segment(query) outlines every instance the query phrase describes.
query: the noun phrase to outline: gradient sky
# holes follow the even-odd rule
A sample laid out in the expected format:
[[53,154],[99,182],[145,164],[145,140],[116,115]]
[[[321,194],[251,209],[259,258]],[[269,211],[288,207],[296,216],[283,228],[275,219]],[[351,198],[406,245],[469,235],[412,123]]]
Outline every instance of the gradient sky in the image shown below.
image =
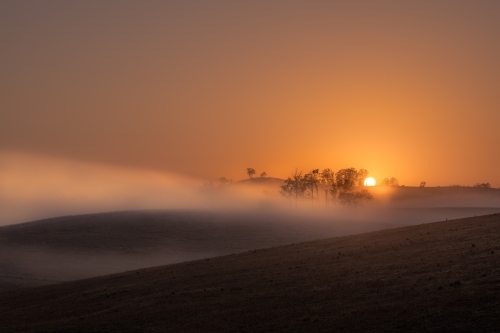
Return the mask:
[[207,179],[222,177],[244,179],[246,166],[275,177],[286,177],[295,169],[365,167],[377,179],[394,176],[403,184],[416,185],[425,180],[430,186],[484,182],[500,187],[500,156],[498,152],[500,115],[500,1],[494,1],[156,1],[0,1],[0,152],[29,153],[88,162],[174,172]]

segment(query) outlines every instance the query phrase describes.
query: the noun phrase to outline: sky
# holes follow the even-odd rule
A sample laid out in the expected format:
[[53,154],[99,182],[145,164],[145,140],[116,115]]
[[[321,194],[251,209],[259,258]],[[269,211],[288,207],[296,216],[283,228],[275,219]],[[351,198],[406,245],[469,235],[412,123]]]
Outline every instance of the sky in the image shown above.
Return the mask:
[[295,168],[306,171],[316,168],[365,168],[378,180],[394,176],[403,184],[416,185],[425,180],[429,186],[489,182],[496,187],[500,186],[498,135],[500,120],[500,1],[196,1],[4,1],[0,5],[0,155],[22,154],[113,167],[120,167],[179,174],[198,179],[213,180],[223,176],[236,180],[246,178],[245,169],[250,167],[274,177],[287,177]]

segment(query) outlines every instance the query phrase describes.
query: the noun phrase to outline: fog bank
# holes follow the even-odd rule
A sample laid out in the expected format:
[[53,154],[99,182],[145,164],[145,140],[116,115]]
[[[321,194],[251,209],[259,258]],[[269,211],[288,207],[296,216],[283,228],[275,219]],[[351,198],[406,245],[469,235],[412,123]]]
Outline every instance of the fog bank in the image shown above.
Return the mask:
[[[366,203],[364,208],[356,210],[342,209],[325,201],[323,187],[319,191],[320,197],[313,202],[309,200],[289,201],[283,198],[279,193],[282,180],[275,178],[257,178],[234,183],[224,186],[202,186],[206,181],[172,173],[79,162],[38,155],[32,155],[4,152],[0,156],[0,225],[5,225],[58,216],[103,212],[154,209],[168,210],[173,209],[258,212],[267,211],[279,212],[305,218],[320,217],[324,219],[340,219],[346,216],[362,220],[372,220],[379,216],[385,216],[390,220],[399,214],[398,209],[414,208],[473,207],[500,207],[500,190],[495,189],[442,187],[426,188],[398,187],[386,187],[378,186],[369,189],[376,199]],[[413,215],[404,217],[413,221],[419,219],[418,211],[414,210]]]

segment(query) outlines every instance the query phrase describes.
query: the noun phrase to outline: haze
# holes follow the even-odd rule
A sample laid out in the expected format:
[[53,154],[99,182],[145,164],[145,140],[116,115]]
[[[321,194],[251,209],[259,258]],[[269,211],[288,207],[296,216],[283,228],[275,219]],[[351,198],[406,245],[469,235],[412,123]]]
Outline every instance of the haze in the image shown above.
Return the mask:
[[0,150],[5,154],[24,154],[180,174],[198,179],[243,178],[246,166],[275,177],[286,177],[295,169],[364,167],[377,179],[396,175],[402,184],[415,185],[425,180],[430,186],[489,182],[496,187],[500,186],[497,128],[500,121],[498,109],[500,81],[499,3],[494,1],[347,1],[343,2],[251,1],[240,2],[226,1],[139,2],[127,1],[84,2],[50,1],[2,1],[0,6]]
[[343,1],[249,0],[117,1],[5,0],[0,2],[0,321],[5,331],[200,331],[311,331],[497,331],[500,324],[498,277],[500,273],[500,163],[498,129],[500,122],[500,1],[362,0]]

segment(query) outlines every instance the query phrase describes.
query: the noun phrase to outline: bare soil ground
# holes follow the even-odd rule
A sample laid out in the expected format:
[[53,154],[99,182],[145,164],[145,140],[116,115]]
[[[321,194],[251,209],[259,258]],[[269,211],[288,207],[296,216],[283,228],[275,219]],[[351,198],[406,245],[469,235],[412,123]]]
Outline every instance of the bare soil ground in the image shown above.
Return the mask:
[[364,210],[347,212],[342,216],[336,217],[340,212],[313,217],[309,215],[296,216],[277,212],[218,212],[196,211],[133,211],[61,217],[8,226],[0,227],[0,291],[55,283],[117,273],[125,271],[241,252],[261,248],[390,228],[444,219],[500,212],[498,208],[421,208],[374,211]]
[[83,280],[0,293],[0,332],[22,331],[150,331],[173,332],[377,332],[387,331],[416,332],[498,332],[500,325],[500,214],[461,219],[379,231],[358,235],[341,237],[248,251],[243,253],[152,268]]

